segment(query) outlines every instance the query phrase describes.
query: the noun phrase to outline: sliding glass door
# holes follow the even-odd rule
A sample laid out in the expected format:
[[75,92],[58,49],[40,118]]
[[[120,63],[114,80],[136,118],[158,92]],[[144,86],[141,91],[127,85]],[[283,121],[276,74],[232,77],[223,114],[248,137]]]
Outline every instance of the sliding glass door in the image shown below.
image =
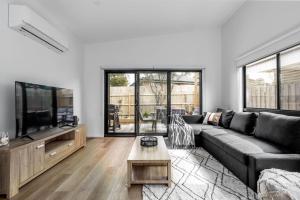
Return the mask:
[[139,119],[139,133],[144,135],[149,134],[160,134],[164,135],[167,134],[167,126],[168,122],[167,109],[167,97],[168,93],[167,82],[167,72],[140,72],[139,75],[139,105],[138,109]]
[[199,72],[171,72],[171,114],[190,115],[196,115],[200,114],[201,87],[200,86],[201,79],[199,78],[201,77]]
[[158,71],[152,70],[136,71],[105,71],[105,136],[124,136],[147,135],[161,135],[166,136],[168,133],[168,125],[170,121],[170,117],[174,114],[187,115],[195,115],[201,113],[201,71],[182,71],[162,70]]
[[135,131],[135,73],[108,73],[106,77],[107,79],[107,83],[106,90],[107,88],[106,107],[106,133],[114,135],[115,134],[134,135]]

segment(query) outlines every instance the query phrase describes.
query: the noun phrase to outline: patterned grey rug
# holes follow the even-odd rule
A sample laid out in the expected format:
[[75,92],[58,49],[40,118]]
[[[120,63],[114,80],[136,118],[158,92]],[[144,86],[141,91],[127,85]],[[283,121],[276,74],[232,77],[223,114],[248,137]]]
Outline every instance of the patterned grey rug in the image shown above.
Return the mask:
[[143,200],[193,200],[197,199],[202,200],[221,200],[225,199],[232,200],[248,200],[257,199],[257,195],[214,158],[206,151],[202,148],[195,149],[170,149],[169,151],[172,161],[172,184],[170,188],[163,185],[143,185]]

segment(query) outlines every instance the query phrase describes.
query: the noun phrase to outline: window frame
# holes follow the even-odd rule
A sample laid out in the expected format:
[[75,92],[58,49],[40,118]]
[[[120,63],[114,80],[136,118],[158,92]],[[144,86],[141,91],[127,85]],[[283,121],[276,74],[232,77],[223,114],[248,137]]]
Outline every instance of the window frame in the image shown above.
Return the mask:
[[[203,69],[182,69],[184,70],[176,69],[131,69],[127,70],[119,69],[114,70],[104,70],[104,137],[131,137],[147,135],[148,136],[152,135],[157,136],[162,136],[166,137],[169,133],[169,127],[168,125],[166,134],[150,134],[152,133],[143,134],[139,133],[139,115],[137,114],[139,109],[139,98],[136,97],[139,96],[139,89],[140,85],[139,80],[139,73],[146,72],[167,72],[167,85],[168,89],[167,100],[167,118],[168,124],[170,124],[171,100],[171,72],[192,72],[199,73],[199,89],[200,115],[204,114],[203,113],[203,87],[204,89],[203,82]],[[108,131],[108,126],[107,122],[108,118],[107,116],[108,112],[108,101],[109,89],[108,87],[109,75],[115,73],[135,73],[135,131],[128,133],[124,132],[120,133],[112,133]]]
[[[298,46],[300,47],[300,43],[298,43],[288,47],[272,53],[265,56],[261,57],[242,66],[242,88],[243,94],[242,92],[243,98],[243,111],[256,112],[260,112],[267,111],[275,113],[291,115],[298,116],[300,116],[300,110],[289,110],[281,109],[281,89],[280,91],[281,85],[281,64],[280,59],[281,53],[290,49],[294,48]],[[246,76],[247,74],[247,66],[254,63],[272,56],[275,56],[276,60],[276,80],[277,78],[276,87],[276,92],[277,102],[276,107],[275,109],[269,108],[263,108],[247,107],[247,96],[246,98],[247,92]]]

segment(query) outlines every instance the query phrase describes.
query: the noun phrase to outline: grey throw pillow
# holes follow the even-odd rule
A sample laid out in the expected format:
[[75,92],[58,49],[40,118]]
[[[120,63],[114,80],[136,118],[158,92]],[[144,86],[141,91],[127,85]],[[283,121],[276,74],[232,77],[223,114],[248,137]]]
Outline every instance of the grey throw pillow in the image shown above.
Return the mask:
[[257,116],[255,113],[247,112],[237,112],[239,113],[235,113],[232,120],[230,124],[230,129],[237,131],[241,133],[246,134],[248,135],[253,133],[255,127]]
[[221,119],[219,125],[222,127],[226,128],[230,128],[230,124],[234,115],[234,111],[232,110],[228,110],[220,108],[219,109],[218,107],[217,112],[222,112]]

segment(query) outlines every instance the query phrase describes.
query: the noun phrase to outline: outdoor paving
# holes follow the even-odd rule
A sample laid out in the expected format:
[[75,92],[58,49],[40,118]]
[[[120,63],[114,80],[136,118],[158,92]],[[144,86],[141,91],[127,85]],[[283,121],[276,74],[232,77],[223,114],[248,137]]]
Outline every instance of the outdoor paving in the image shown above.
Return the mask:
[[[121,123],[121,127],[120,129],[116,129],[117,134],[118,133],[123,132],[134,132],[134,124],[130,124],[122,125]],[[150,133],[155,131],[153,130],[152,129],[152,124],[150,123],[144,123],[146,124],[141,124],[140,127],[140,133]],[[167,128],[166,128],[165,124],[158,123],[157,125],[157,129],[156,132],[159,133],[163,133],[167,132]]]

